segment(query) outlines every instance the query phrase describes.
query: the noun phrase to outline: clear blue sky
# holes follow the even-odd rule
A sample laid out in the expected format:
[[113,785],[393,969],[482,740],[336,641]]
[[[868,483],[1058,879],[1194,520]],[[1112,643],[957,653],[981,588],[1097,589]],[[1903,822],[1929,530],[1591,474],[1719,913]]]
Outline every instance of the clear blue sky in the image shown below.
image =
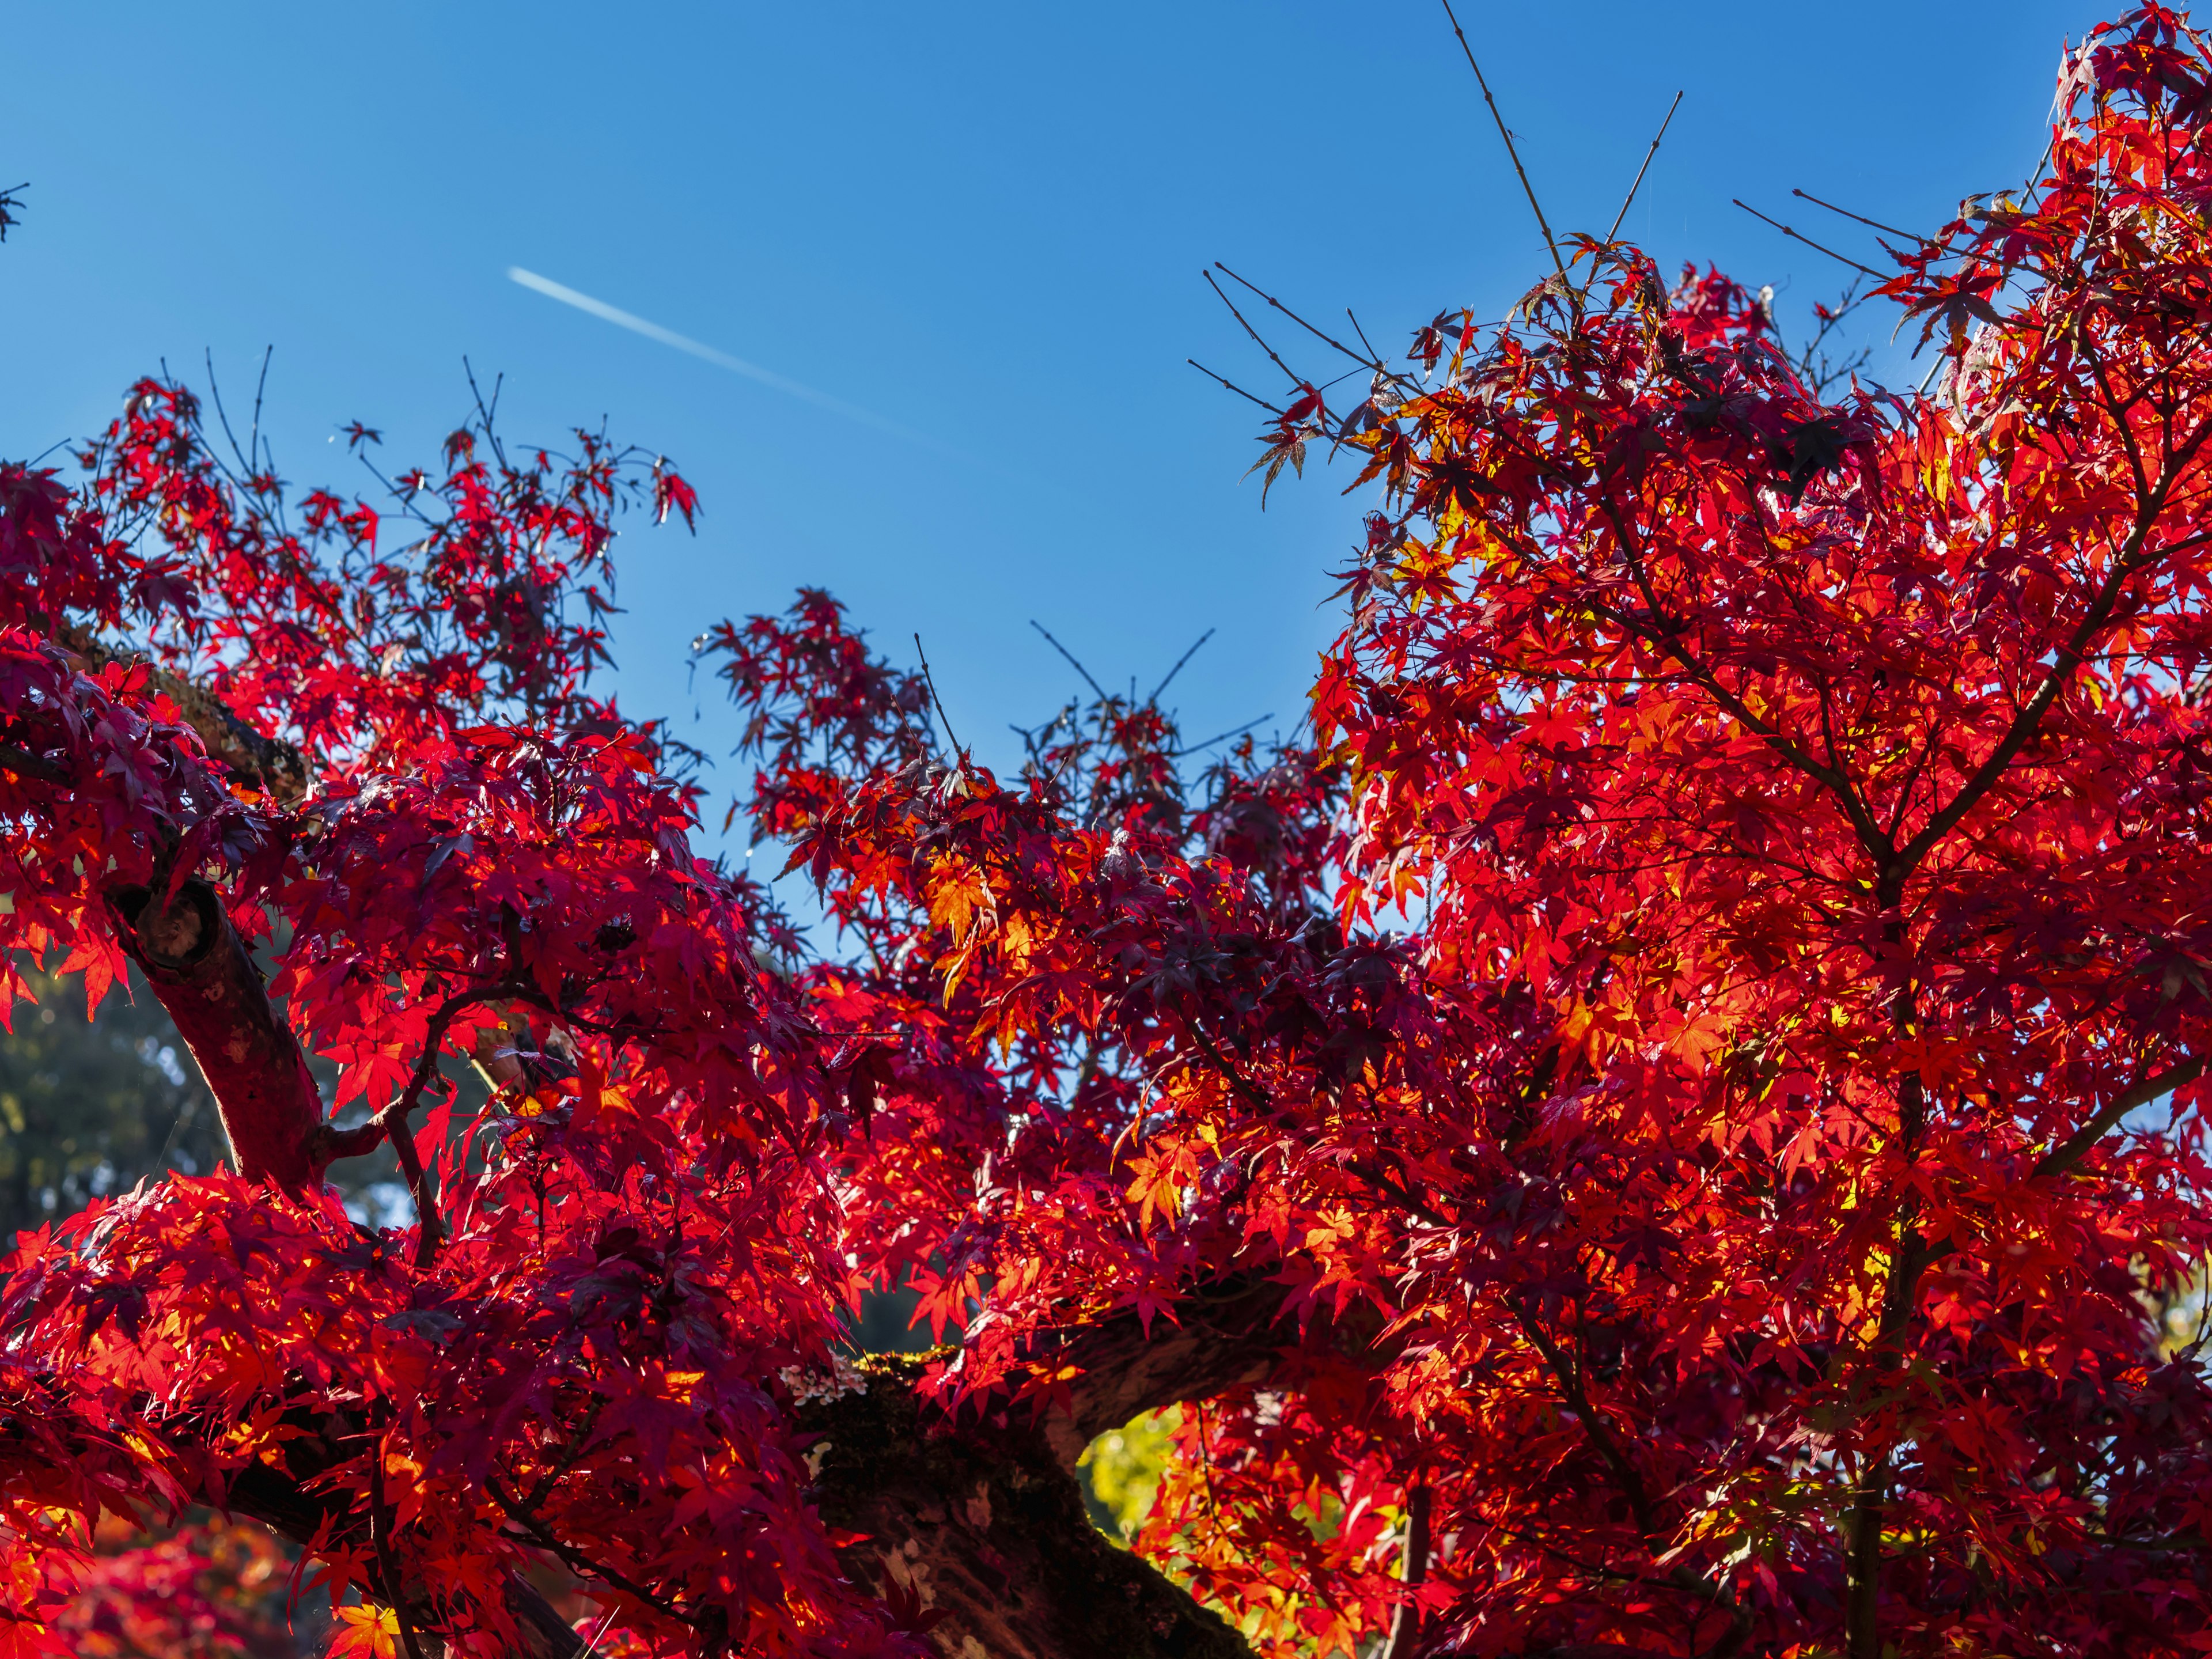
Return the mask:
[[[919,629],[961,735],[1003,762],[1006,722],[1048,714],[1073,677],[1025,624],[1039,617],[1105,678],[1152,680],[1206,626],[1221,630],[1179,682],[1193,736],[1273,710],[1287,729],[1333,617],[1321,605],[1364,503],[1337,495],[1350,474],[1285,483],[1261,514],[1250,409],[1183,365],[1188,355],[1262,389],[1269,371],[1199,278],[1217,258],[1320,315],[1352,306],[1380,343],[1450,306],[1497,316],[1544,268],[1540,240],[1436,0],[1325,4],[1197,0],[1102,8],[996,4],[167,6],[45,3],[10,8],[0,184],[30,179],[27,222],[0,252],[0,453],[21,457],[103,423],[131,378],[161,359],[198,377],[204,349],[242,398],[264,343],[276,347],[269,399],[283,471],[302,483],[347,477],[334,428],[353,417],[385,428],[394,461],[423,458],[466,406],[460,358],[507,377],[507,429],[527,439],[599,421],[678,460],[705,498],[699,537],[641,528],[624,539],[620,688],[635,713],[707,714],[708,747],[727,731],[686,688],[685,643],[708,621],[782,605],[799,583],[830,586],[902,658]],[[1940,221],[1964,193],[2018,181],[2039,153],[2059,46],[2104,14],[2036,0],[1834,6],[1464,3],[1459,9],[1556,226],[1603,230],[1674,91],[1688,94],[1626,228],[1669,266],[1692,257],[1780,288],[1785,324],[1846,274],[1729,206],[1736,195],[1811,230],[1796,185],[1906,227]],[[595,319],[507,281],[516,264],[932,437],[942,450],[892,437]]]

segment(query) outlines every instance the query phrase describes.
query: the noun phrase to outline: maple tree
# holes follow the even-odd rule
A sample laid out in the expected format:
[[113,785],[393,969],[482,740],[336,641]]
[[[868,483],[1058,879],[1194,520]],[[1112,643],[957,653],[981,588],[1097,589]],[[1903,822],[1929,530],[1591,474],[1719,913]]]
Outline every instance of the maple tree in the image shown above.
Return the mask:
[[[257,436],[221,452],[184,387],[142,381],[71,491],[49,472],[0,472],[0,944],[65,957],[94,999],[136,963],[201,1061],[238,1168],[149,1183],[21,1240],[0,1294],[0,1653],[53,1650],[98,1518],[213,1507],[291,1537],[342,1601],[342,1652],[1120,1655],[1353,1650],[1495,1656],[2185,1654],[2212,1647],[2212,1393],[2160,1316],[2204,1268],[2212,544],[2212,55],[2183,17],[2147,7],[2070,52],[2039,176],[1891,249],[1893,300],[1939,357],[1927,391],[1903,395],[1816,374],[1780,350],[1765,304],[1713,273],[1668,288],[1636,249],[1589,238],[1497,328],[1448,313],[1395,363],[1313,332],[1370,376],[1349,413],[1296,373],[1266,436],[1270,479],[1321,445],[1352,450],[1380,492],[1301,739],[1197,759],[1155,694],[1071,704],[1002,780],[945,730],[927,676],[884,661],[824,594],[701,638],[744,718],[750,820],[817,884],[839,944],[818,954],[762,889],[693,850],[702,796],[670,737],[596,692],[617,514],[693,516],[691,490],[665,461],[579,432],[569,454],[508,449],[491,405],[376,500],[287,490]],[[1094,1533],[1070,1469],[1094,1437],[1167,1407],[1173,1453],[1133,1554]],[[421,1224],[382,1232],[349,1222],[323,1176],[387,1138],[415,1188]],[[864,1293],[909,1285],[939,1348],[854,1361],[842,1339]],[[335,1131],[305,1066],[313,1050],[376,1115]],[[475,1056],[497,1092],[458,1122],[440,1056]],[[572,1629],[526,1577],[554,1564],[600,1609]]]

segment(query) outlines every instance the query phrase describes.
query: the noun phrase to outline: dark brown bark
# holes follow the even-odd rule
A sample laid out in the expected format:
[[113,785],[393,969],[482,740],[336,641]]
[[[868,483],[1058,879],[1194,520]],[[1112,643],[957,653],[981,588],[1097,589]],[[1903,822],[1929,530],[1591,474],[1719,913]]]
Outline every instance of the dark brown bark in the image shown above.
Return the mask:
[[[1239,1276],[1199,1287],[1176,1300],[1175,1320],[1158,1316],[1148,1322],[1130,1313],[1040,1341],[1059,1364],[1078,1368],[1066,1405],[1047,1413],[1040,1427],[1055,1455],[1068,1471],[1091,1439],[1161,1407],[1211,1397],[1267,1375],[1289,1339],[1276,1329],[1286,1295],[1284,1286],[1268,1279]],[[1364,1336],[1323,1330],[1315,1339],[1326,1345],[1360,1346]]]
[[830,1526],[866,1535],[842,1553],[850,1576],[896,1603],[920,1606],[939,1650],[956,1659],[1228,1659],[1250,1652],[1235,1630],[1139,1558],[1109,1545],[1090,1522],[1073,1467],[1090,1440],[1151,1410],[1209,1397],[1257,1381],[1282,1367],[1289,1350],[1372,1360],[1372,1328],[1316,1321],[1301,1335],[1283,1321],[1285,1287],[1265,1279],[1238,1277],[1198,1288],[1177,1301],[1178,1322],[1125,1316],[1040,1339],[1037,1356],[1075,1372],[1065,1398],[1040,1413],[1018,1407],[948,1414],[916,1390],[927,1359],[879,1356],[860,1363],[863,1387],[804,1407],[800,1420],[818,1434],[816,1499]]
[[155,995],[175,1022],[214,1095],[242,1176],[301,1194],[313,1190],[331,1158],[321,1098],[298,1042],[269,999],[262,977],[214,888],[191,878],[182,883],[173,902],[161,907],[154,890],[132,885],[109,893],[124,948],[142,968]]
[[914,1610],[939,1650],[951,1659],[1249,1659],[1249,1649],[1230,1626],[1133,1553],[1112,1547],[1090,1522],[1080,1488],[1039,1421],[1000,1411],[979,1420],[951,1421],[918,1395],[915,1387],[925,1361],[904,1356],[868,1358],[860,1367],[865,1387],[812,1406],[803,1419],[820,1433],[816,1502],[830,1526],[867,1535],[841,1553],[850,1577],[896,1606]]

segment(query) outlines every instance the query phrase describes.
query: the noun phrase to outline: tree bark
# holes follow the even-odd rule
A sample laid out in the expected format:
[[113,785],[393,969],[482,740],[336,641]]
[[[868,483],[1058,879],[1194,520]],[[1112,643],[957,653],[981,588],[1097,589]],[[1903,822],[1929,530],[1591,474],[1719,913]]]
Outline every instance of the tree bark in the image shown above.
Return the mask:
[[114,649],[85,627],[66,626],[57,635],[58,642],[94,671],[113,662],[145,664],[155,688],[172,699],[184,722],[198,733],[210,757],[228,769],[234,779],[260,789],[284,805],[295,805],[306,795],[309,775],[305,757],[293,744],[262,737],[215,694],[195,681],[171,672],[137,652]]
[[1237,1632],[1138,1556],[1111,1546],[1091,1522],[1080,1487],[1047,1425],[1003,1407],[967,1422],[954,1421],[916,1391],[925,1359],[895,1355],[861,1361],[862,1387],[802,1411],[802,1422],[817,1431],[816,1502],[826,1524],[865,1537],[840,1551],[849,1577],[905,1615],[949,1659],[1249,1659],[1249,1650]]
[[1373,1328],[1317,1320],[1301,1339],[1283,1322],[1285,1287],[1271,1280],[1243,1276],[1199,1287],[1178,1303],[1181,1323],[1125,1316],[1040,1338],[1036,1355],[1074,1373],[1066,1394],[1039,1412],[1022,1404],[947,1413],[919,1388],[930,1356],[878,1356],[860,1362],[860,1386],[801,1407],[801,1425],[817,1433],[816,1500],[829,1525],[866,1536],[842,1552],[850,1577],[913,1614],[946,1659],[1249,1659],[1250,1650],[1232,1627],[1138,1557],[1109,1545],[1091,1522],[1073,1468],[1092,1438],[1150,1410],[1206,1398],[1267,1376],[1297,1346],[1372,1358]]
[[214,1095],[241,1175],[249,1181],[268,1181],[296,1195],[314,1190],[331,1158],[322,1102],[298,1041],[270,1002],[258,969],[212,886],[188,878],[165,908],[145,887],[122,887],[107,895],[125,946],[177,1025]]

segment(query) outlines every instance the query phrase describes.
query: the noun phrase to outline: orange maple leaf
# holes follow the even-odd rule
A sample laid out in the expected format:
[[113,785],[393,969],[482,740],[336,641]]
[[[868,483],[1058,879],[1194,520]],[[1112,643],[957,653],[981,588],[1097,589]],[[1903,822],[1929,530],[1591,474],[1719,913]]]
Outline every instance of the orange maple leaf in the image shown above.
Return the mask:
[[327,1659],[396,1659],[399,1633],[396,1612],[390,1608],[365,1605],[341,1607],[336,1610],[339,1630],[329,1650]]

